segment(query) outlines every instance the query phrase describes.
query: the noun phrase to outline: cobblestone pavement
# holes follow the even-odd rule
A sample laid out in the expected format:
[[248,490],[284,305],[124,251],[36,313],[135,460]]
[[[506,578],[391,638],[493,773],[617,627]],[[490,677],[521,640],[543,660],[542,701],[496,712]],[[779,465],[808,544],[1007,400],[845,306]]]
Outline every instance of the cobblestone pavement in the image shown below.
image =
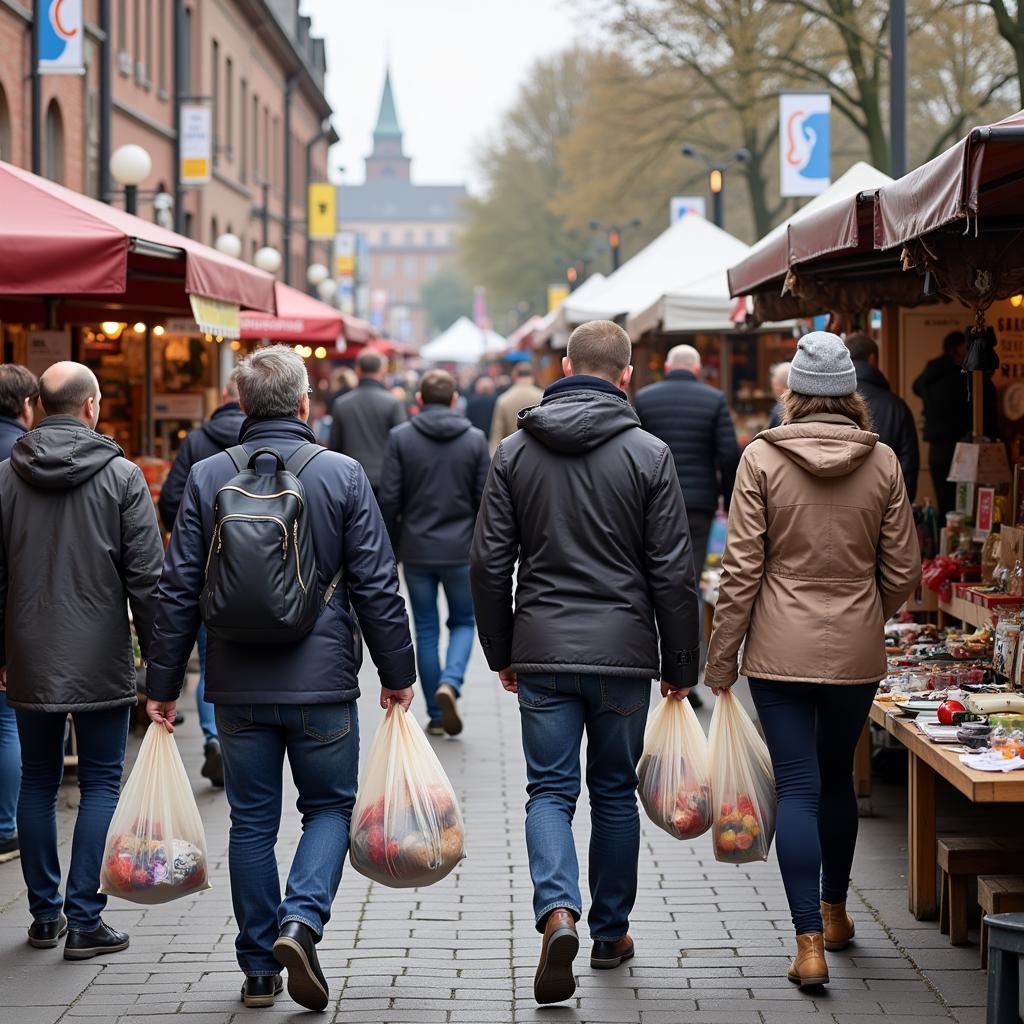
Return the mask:
[[[539,1010],[532,1000],[532,980],[539,943],[530,915],[530,882],[523,836],[524,779],[516,702],[502,691],[475,653],[464,700],[466,731],[458,740],[433,741],[462,801],[468,830],[468,858],[457,872],[435,887],[417,891],[385,890],[347,869],[319,955],[333,993],[327,1021],[408,1024],[567,1021],[636,1024],[786,1024],[813,1019],[839,1024],[863,1024],[890,1015],[907,1024],[944,1021],[978,1024],[984,1020],[984,976],[977,968],[977,948],[951,949],[934,924],[917,922],[907,914],[903,874],[905,824],[899,788],[875,792],[876,817],[864,820],[850,908],[857,921],[857,945],[830,957],[832,983],[826,994],[802,995],[783,977],[794,940],[776,864],[739,867],[716,864],[707,837],[693,843],[677,842],[645,822],[641,855],[641,888],[632,924],[638,952],[631,966],[612,972],[591,972],[584,927],[577,997],[570,1005]],[[273,1010],[244,1010],[238,999],[241,977],[233,956],[234,931],[227,879],[227,809],[223,795],[200,778],[201,740],[193,702],[185,700],[186,724],[177,732],[206,824],[214,888],[193,899],[147,909],[111,900],[108,922],[131,933],[130,950],[79,964],[63,962],[60,950],[34,951],[25,944],[27,916],[19,863],[0,864],[0,1023],[47,1024],[81,1018],[114,1024],[160,1024],[185,1015],[190,1024],[287,1021],[302,1011],[284,995]],[[361,706],[364,755],[380,716],[371,668],[365,668]],[[298,835],[298,815],[287,798],[278,857],[287,866]],[[75,787],[65,785],[61,797],[62,850],[66,855]],[[586,816],[585,798],[579,813],[581,837]],[[581,862],[585,878],[586,848],[580,841]]]

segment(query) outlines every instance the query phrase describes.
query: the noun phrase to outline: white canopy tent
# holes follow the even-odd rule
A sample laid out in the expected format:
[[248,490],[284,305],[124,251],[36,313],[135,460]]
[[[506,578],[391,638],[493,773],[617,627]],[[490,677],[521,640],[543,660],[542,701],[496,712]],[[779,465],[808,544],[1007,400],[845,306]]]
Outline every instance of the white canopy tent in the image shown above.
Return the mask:
[[442,363],[446,362],[472,364],[487,356],[499,354],[507,348],[507,341],[495,331],[479,327],[463,315],[444,332],[419,350],[419,357],[428,361]]

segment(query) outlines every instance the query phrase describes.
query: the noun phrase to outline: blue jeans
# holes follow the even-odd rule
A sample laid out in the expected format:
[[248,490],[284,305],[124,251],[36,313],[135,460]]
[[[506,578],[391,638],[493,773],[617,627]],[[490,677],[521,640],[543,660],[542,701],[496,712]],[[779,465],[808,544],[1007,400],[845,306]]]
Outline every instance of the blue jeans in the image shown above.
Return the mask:
[[11,839],[17,832],[16,815],[21,775],[21,757],[15,710],[7,705],[5,692],[0,691],[0,840]]
[[[272,946],[284,922],[301,921],[322,937],[341,878],[357,784],[358,758],[358,721],[355,703],[304,705],[215,705],[224,765],[226,795],[230,807],[229,870],[234,913],[240,931],[235,943],[238,963],[247,975],[276,975],[282,970],[272,954]],[[281,817],[283,763],[286,753],[299,795],[297,806],[302,815],[302,831],[288,877],[285,897],[282,902],[275,849]]]
[[[448,683],[459,695],[474,641],[475,621],[470,587],[468,564],[432,565],[406,563],[404,569],[415,628],[417,670],[431,723],[441,721],[441,712],[434,698],[439,684]],[[443,670],[439,657],[440,633],[438,606],[438,587],[443,587],[449,611],[447,625],[450,636]]]
[[18,829],[22,851],[21,866],[28,891],[30,912],[35,921],[55,921],[64,909],[70,928],[91,931],[97,927],[108,898],[97,892],[106,834],[118,800],[131,707],[124,707],[73,714],[78,751],[79,808],[75,826],[64,900],[60,893],[61,870],[59,862],[55,804],[63,773],[66,714],[16,710],[22,753],[22,783],[18,808]]
[[750,679],[750,688],[772,760],[778,800],[776,849],[796,934],[822,932],[819,899],[832,904],[846,901],[858,829],[858,809],[853,780],[854,752],[868,715],[877,684],[835,685]]
[[205,680],[207,649],[207,632],[204,625],[200,625],[197,637],[199,668],[199,675],[196,693],[197,709],[200,725],[206,743],[218,737],[214,706],[205,701]]
[[518,680],[523,746],[527,765],[528,791],[526,834],[534,896],[533,905],[538,931],[542,931],[549,912],[557,907],[571,910],[577,919],[582,915],[578,863],[572,833],[572,822],[581,787],[580,746],[585,730],[588,739],[587,778],[591,808],[589,887],[592,899],[588,920],[592,940],[618,940],[628,932],[628,919],[636,898],[640,829],[636,796],[638,763],[641,757],[651,682],[634,678],[590,675],[519,673]]

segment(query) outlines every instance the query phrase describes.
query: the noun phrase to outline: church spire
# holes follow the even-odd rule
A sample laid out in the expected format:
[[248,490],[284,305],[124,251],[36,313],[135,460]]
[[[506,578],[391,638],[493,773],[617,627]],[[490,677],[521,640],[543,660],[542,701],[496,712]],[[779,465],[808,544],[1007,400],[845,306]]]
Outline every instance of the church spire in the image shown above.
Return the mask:
[[399,124],[390,75],[390,67],[387,67],[386,74],[376,126],[373,133],[376,138],[401,140],[402,132]]

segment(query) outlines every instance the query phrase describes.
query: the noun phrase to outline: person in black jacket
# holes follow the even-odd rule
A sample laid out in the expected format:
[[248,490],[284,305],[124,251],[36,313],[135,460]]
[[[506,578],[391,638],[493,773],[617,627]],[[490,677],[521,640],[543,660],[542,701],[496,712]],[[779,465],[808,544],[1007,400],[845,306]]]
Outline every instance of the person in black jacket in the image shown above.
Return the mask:
[[[6,703],[6,694],[0,688],[0,859],[18,854],[19,848],[16,815],[21,773],[21,756],[15,711]],[[36,377],[25,368],[16,364],[2,364],[0,368],[0,462],[9,458],[14,444],[33,424],[35,406],[39,392]]]
[[[485,657],[507,691],[518,694],[528,781],[526,833],[537,927],[544,936],[534,989],[540,1004],[568,1000],[576,989],[571,966],[579,945],[575,925],[581,914],[578,867],[570,824],[580,792],[580,742],[586,730],[592,825],[590,864],[592,967],[614,968],[634,955],[627,922],[636,896],[639,823],[635,793],[652,679],[660,679],[662,696],[683,699],[698,679],[700,616],[686,512],[669,446],[644,431],[624,392],[632,374],[630,337],[614,322],[594,320],[575,329],[562,364],[566,377],[548,387],[540,405],[519,413],[519,430],[497,445],[474,533],[470,571],[479,634]],[[513,608],[513,575],[518,561],[518,581]]]
[[385,365],[380,353],[365,350],[358,357],[357,364],[359,383],[357,388],[342,395],[334,403],[331,410],[332,421],[328,447],[333,451],[342,453],[357,461],[366,473],[375,495],[380,486],[384,455],[387,449],[390,430],[408,419],[404,404],[390,392],[384,384]]
[[[357,677],[350,601],[382,681],[381,707],[410,707],[415,671],[413,648],[392,549],[364,471],[351,458],[323,450],[303,469],[299,482],[316,553],[317,584],[325,599],[311,632],[296,643],[260,644],[231,642],[209,632],[206,696],[215,706],[231,820],[229,861],[233,906],[239,930],[235,951],[246,978],[241,995],[246,1006],[272,1005],[282,964],[287,967],[289,995],[303,1006],[322,1011],[330,996],[315,953],[341,878],[357,781],[358,758]],[[199,600],[213,534],[217,494],[237,473],[230,454],[222,453],[193,465],[165,558],[147,677],[149,717],[170,729],[200,619]],[[309,386],[305,363],[290,347],[276,346],[253,351],[236,370],[241,405],[247,416],[239,440],[249,454],[268,446],[286,461],[314,436],[305,422],[309,413]],[[283,760],[287,752],[304,826],[282,903],[274,849],[280,823]],[[333,595],[326,590],[339,567],[344,569],[341,585]],[[257,472],[276,465],[269,455],[255,461]]]
[[[398,560],[403,563],[416,634],[418,672],[428,712],[427,733],[433,735],[458,735],[463,727],[457,704],[473,642],[475,622],[469,584],[469,553],[474,524],[490,462],[487,437],[454,410],[458,397],[454,378],[444,370],[428,370],[421,380],[417,400],[422,410],[414,419],[392,430],[383,469],[380,505]],[[449,612],[447,623],[450,635],[443,669],[439,657],[440,631],[437,602],[439,586],[444,589]]]
[[[18,809],[18,830],[23,848],[32,852],[21,860],[33,920],[28,941],[35,948],[54,948],[66,931],[64,959],[79,960],[128,948],[129,937],[108,927],[100,917],[107,898],[98,893],[104,842],[119,795],[130,712],[136,703],[136,678],[128,611],[130,605],[143,657],[149,654],[162,550],[155,510],[141,470],[126,459],[116,442],[95,432],[101,399],[97,378],[82,364],[63,362],[49,367],[40,380],[41,401],[48,418],[13,444],[10,460],[0,465],[0,636],[0,682],[5,681],[8,703],[16,711],[22,751],[22,783]],[[75,719],[81,798],[64,899],[61,895],[55,804],[63,770],[64,736],[68,713]]]
[[917,430],[912,411],[902,399],[893,393],[887,380],[878,368],[879,350],[874,340],[863,334],[853,334],[845,339],[857,376],[859,394],[865,399],[870,412],[874,432],[878,434],[882,442],[892,448],[899,460],[909,498],[912,504],[915,499],[920,468],[920,456]]
[[489,437],[498,396],[496,392],[494,380],[487,376],[481,376],[474,382],[472,393],[466,401],[466,417],[474,427],[482,431],[485,437]]
[[[238,443],[240,430],[245,418],[239,403],[236,380],[233,373],[222,391],[222,403],[207,422],[190,432],[183,441],[160,493],[158,504],[161,519],[166,530],[172,531],[190,471],[193,465]],[[223,787],[223,765],[213,706],[205,701],[205,686],[207,643],[206,629],[200,626],[197,638],[199,661],[199,676],[196,691],[196,701],[200,726],[204,735],[204,762],[200,773],[216,787]]]

